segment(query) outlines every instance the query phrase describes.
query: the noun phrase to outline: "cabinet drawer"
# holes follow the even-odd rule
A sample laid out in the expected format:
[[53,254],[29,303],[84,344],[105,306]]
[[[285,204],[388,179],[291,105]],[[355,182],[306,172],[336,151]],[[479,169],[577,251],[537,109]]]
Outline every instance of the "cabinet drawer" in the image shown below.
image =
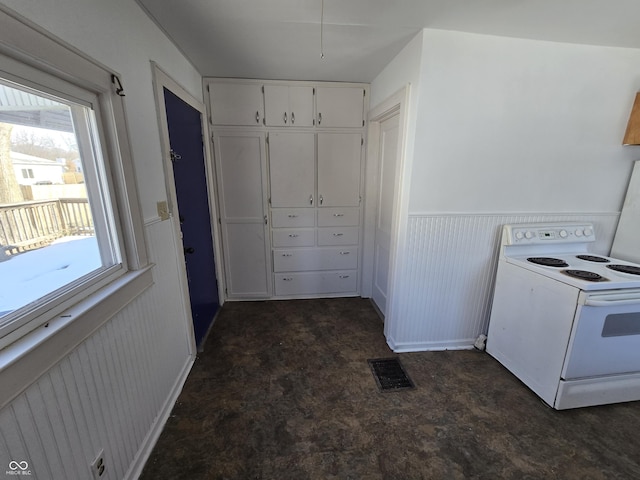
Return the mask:
[[358,226],[360,217],[359,212],[359,208],[322,208],[318,210],[318,226],[322,227],[329,226]]
[[358,263],[358,247],[338,247],[340,248],[290,249],[278,249],[273,251],[273,260],[274,272],[299,272],[321,270],[336,270],[357,269]]
[[311,227],[315,226],[314,209],[300,208],[296,208],[294,209],[272,209],[271,216],[272,214],[272,227],[276,228],[287,227]]
[[315,231],[314,229],[273,229],[273,247],[311,247],[315,245],[314,241],[315,241],[314,235]]
[[324,227],[318,229],[318,245],[321,246],[344,245],[353,245],[358,244],[359,234],[359,227]]
[[337,272],[317,272],[285,274],[275,274],[275,295],[305,295],[320,294],[343,293],[355,293],[357,289],[357,271],[341,271]]

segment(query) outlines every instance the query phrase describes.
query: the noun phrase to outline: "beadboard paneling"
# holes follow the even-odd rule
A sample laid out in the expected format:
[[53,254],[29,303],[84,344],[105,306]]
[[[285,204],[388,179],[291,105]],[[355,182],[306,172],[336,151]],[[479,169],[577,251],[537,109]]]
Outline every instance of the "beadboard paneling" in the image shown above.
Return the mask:
[[400,267],[394,310],[396,314],[386,329],[388,342],[395,351],[410,351],[470,348],[479,334],[486,332],[489,319],[502,225],[517,223],[576,221],[588,221],[594,224],[597,241],[590,251],[605,255],[609,253],[619,213],[581,214],[542,214],[465,214],[443,215],[410,215],[408,225],[406,264]]
[[0,472],[7,468],[10,461],[27,461],[33,477],[40,480],[77,479],[91,479],[89,466],[100,449],[104,449],[105,480],[135,478],[154,443],[192,364],[192,342],[179,283],[179,268],[170,220],[146,225],[146,233],[151,259],[155,264],[153,271],[154,285],[122,310],[8,405],[0,411]]

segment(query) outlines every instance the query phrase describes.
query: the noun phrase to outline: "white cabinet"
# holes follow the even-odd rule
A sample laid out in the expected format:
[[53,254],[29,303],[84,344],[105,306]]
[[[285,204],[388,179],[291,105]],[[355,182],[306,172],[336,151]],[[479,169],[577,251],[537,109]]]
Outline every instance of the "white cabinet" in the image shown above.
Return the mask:
[[315,133],[299,133],[275,132],[269,134],[269,169],[271,200],[272,207],[313,207],[315,203]]
[[241,126],[258,126],[262,125],[264,117],[264,105],[263,100],[262,85],[253,83],[209,83],[208,88],[210,107],[211,124],[216,125]]
[[267,83],[264,87],[265,121],[265,125],[270,126],[311,127],[314,125],[313,93],[313,87],[307,86],[271,85]]
[[362,236],[361,178],[363,170],[366,100],[364,84],[267,80],[217,79],[205,79],[215,155],[218,203],[222,237],[227,295],[232,299],[247,299],[358,295]]
[[322,207],[332,207],[339,206],[344,207],[360,205],[360,188],[361,154],[363,139],[361,133],[318,133],[318,173],[317,177],[318,189],[318,204]]
[[263,132],[241,132],[235,131],[219,131],[215,133],[213,139],[215,154],[221,229],[222,233],[227,294],[232,298],[262,298],[271,296],[271,282],[270,245],[266,206],[267,197],[266,178],[265,137]]
[[327,86],[320,86],[316,88],[316,98],[317,126],[325,128],[362,128],[364,125],[364,100],[365,90],[361,87]]

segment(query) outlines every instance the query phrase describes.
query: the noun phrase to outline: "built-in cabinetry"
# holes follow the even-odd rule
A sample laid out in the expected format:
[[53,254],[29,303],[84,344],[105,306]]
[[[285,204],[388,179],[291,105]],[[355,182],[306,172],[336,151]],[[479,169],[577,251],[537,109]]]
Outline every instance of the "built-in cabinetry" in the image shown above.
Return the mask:
[[365,116],[368,86],[361,84],[205,79],[205,92],[208,96],[216,167],[219,220],[221,225],[227,292],[229,298],[271,298],[358,295],[361,260]]

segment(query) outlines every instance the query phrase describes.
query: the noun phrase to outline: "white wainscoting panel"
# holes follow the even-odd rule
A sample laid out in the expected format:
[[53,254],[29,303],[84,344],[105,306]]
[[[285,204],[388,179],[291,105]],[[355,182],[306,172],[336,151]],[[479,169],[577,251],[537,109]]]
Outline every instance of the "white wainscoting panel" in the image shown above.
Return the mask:
[[406,264],[400,266],[395,301],[397,315],[387,327],[387,340],[392,349],[397,352],[470,348],[479,334],[486,333],[489,319],[502,225],[516,223],[575,221],[588,221],[594,224],[597,241],[591,248],[592,252],[605,255],[609,253],[619,213],[573,214],[542,214],[470,214],[410,215],[408,225]]
[[145,228],[151,259],[156,264],[153,270],[154,285],[120,311],[99,330],[76,348],[0,412],[0,473],[4,473],[10,462],[27,462],[33,478],[40,480],[91,479],[89,465],[100,450],[104,448],[105,480],[136,478],[154,444],[192,365],[193,359],[191,339],[179,282],[175,242],[170,221],[149,223]]

